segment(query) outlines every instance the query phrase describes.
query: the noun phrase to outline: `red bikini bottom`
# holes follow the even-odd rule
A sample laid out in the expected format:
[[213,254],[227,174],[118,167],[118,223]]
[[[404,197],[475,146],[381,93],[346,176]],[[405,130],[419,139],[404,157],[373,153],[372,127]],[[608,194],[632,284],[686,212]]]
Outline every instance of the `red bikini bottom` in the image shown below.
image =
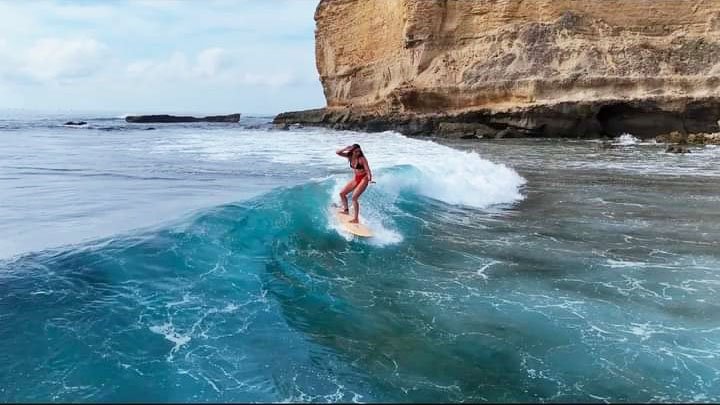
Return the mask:
[[355,179],[356,186],[359,185],[362,180],[367,177],[367,173],[364,172],[362,173],[355,174],[354,180]]

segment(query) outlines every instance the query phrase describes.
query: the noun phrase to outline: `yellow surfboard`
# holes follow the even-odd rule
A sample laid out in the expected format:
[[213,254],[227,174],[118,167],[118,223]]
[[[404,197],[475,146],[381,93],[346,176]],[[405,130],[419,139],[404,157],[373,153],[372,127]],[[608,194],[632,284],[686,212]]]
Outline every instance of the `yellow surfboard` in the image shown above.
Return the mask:
[[352,216],[339,211],[335,208],[336,215],[338,220],[343,228],[348,232],[354,235],[361,237],[368,238],[373,237],[373,233],[369,228],[362,224],[354,224],[349,222],[354,218]]

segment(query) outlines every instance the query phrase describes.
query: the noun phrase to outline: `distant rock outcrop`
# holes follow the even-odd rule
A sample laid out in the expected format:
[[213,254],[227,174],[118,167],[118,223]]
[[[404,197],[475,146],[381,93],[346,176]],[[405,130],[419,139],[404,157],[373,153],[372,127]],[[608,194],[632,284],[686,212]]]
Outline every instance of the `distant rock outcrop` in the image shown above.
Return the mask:
[[127,116],[125,120],[129,123],[183,123],[204,122],[227,123],[235,123],[240,122],[241,114],[230,114],[232,115],[211,116],[199,118],[190,116],[157,115]]
[[675,131],[668,134],[664,134],[656,137],[656,142],[660,143],[686,145],[690,144],[693,145],[720,145],[720,133],[703,133],[685,134],[678,131]]
[[691,153],[691,151],[688,147],[687,145],[671,145],[667,147],[665,152],[667,153],[678,154],[686,154]]
[[316,61],[327,102],[325,109],[281,114],[275,119],[277,125],[296,123],[372,131],[397,130],[406,134],[434,134],[459,137],[493,137],[500,132],[504,136],[616,137],[627,132],[644,139],[673,131],[687,133],[717,133],[720,116],[720,0],[474,0],[321,0],[316,12]]

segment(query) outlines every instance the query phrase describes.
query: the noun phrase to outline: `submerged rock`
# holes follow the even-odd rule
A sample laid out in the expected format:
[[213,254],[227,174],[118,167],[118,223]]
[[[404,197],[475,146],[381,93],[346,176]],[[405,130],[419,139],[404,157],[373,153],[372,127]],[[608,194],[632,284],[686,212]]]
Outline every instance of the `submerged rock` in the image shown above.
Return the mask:
[[676,145],[672,145],[668,146],[665,152],[668,153],[680,154],[684,154],[691,153],[691,150],[687,147],[689,146],[685,145],[678,144]]
[[677,131],[672,132],[667,134],[663,134],[656,137],[656,141],[660,143],[671,143],[675,144],[682,143],[688,143],[688,134]]
[[469,123],[447,122],[442,122],[438,124],[437,135],[449,138],[460,138],[465,139],[482,138],[495,135],[498,130],[481,123]]
[[617,149],[620,147],[612,142],[613,141],[607,140],[603,140],[599,146],[600,149],[603,150],[608,150]]

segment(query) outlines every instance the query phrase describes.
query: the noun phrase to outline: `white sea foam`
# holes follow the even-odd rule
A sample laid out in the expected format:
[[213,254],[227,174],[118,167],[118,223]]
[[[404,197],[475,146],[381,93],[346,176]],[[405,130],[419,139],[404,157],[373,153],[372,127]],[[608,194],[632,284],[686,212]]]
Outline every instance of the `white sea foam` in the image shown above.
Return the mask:
[[616,260],[608,259],[607,261],[607,265],[612,268],[635,268],[646,267],[647,264],[643,262],[620,261]]
[[171,323],[166,323],[162,325],[158,325],[150,326],[149,328],[151,332],[161,335],[163,335],[165,339],[171,342],[175,345],[171,350],[167,357],[167,361],[172,361],[176,353],[185,345],[191,341],[191,337],[189,336],[182,335],[175,331],[174,327]]
[[[389,221],[388,215],[368,201],[363,201],[360,218],[361,222],[373,230],[373,237],[367,240],[371,244],[379,247],[400,243],[403,239],[402,235],[398,232],[384,225]],[[336,232],[349,241],[353,240],[356,238],[342,227],[336,217],[334,210],[337,208],[328,207],[327,211],[328,225],[330,229]],[[333,196],[338,194],[344,184],[338,181],[333,189]]]
[[[158,143],[154,149],[161,153],[173,152],[199,154],[207,160],[240,160],[244,157],[259,158],[282,165],[303,165],[324,167],[333,173],[346,172],[345,178],[352,176],[346,160],[337,156],[335,151],[353,143],[360,143],[371,166],[378,187],[389,193],[409,191],[450,204],[482,208],[497,204],[510,203],[523,199],[520,189],[526,182],[518,173],[504,165],[492,163],[473,152],[464,152],[430,141],[408,138],[394,132],[388,132],[371,134],[352,132],[331,132],[321,129],[298,131],[276,132],[241,131],[231,136],[224,135],[211,138],[199,135],[190,135],[170,143]],[[418,170],[414,172],[402,173],[386,170],[399,166],[410,166]]]
[[[459,151],[430,141],[411,139],[393,132],[372,135],[362,134],[366,139],[361,139],[362,146],[374,171],[379,173],[373,178],[384,192],[395,193],[405,190],[414,191],[421,195],[447,203],[482,208],[497,204],[514,202],[523,198],[519,188],[527,182],[516,172],[504,165],[496,164],[480,157],[477,153]],[[378,169],[409,165],[418,171],[382,171]],[[340,160],[343,166],[346,162]]]
[[396,194],[402,191],[412,191],[424,196],[450,204],[468,206],[478,208],[485,208],[497,204],[514,202],[523,198],[519,188],[526,183],[515,171],[503,165],[494,164],[473,153],[458,152],[447,154],[453,156],[431,156],[427,160],[413,161],[409,159],[405,162],[418,170],[414,172],[389,172],[379,174],[376,178],[380,188],[387,192]]
[[[241,130],[234,134],[221,134],[211,137],[188,133],[169,142],[158,141],[153,149],[155,153],[189,154],[204,160],[250,162],[271,162],[270,170],[288,171],[312,167],[314,174],[307,178],[311,181],[331,179],[335,182],[329,200],[338,202],[338,193],[353,175],[346,159],[338,156],[335,151],[353,143],[361,144],[372,169],[375,184],[371,185],[362,201],[361,220],[372,228],[376,236],[368,242],[381,246],[399,243],[404,239],[394,228],[388,212],[395,196],[406,191],[449,204],[466,206],[483,209],[498,204],[508,204],[523,199],[520,189],[527,181],[508,166],[493,163],[474,152],[463,152],[431,141],[408,138],[394,132],[376,133],[340,132],[321,129],[296,131],[276,132]],[[333,213],[328,211],[328,222],[331,228],[350,240],[351,236],[341,229]],[[318,174],[318,169],[328,175]]]
[[639,144],[641,141],[640,139],[628,133],[625,133],[616,139],[617,144],[626,146],[635,145]]

